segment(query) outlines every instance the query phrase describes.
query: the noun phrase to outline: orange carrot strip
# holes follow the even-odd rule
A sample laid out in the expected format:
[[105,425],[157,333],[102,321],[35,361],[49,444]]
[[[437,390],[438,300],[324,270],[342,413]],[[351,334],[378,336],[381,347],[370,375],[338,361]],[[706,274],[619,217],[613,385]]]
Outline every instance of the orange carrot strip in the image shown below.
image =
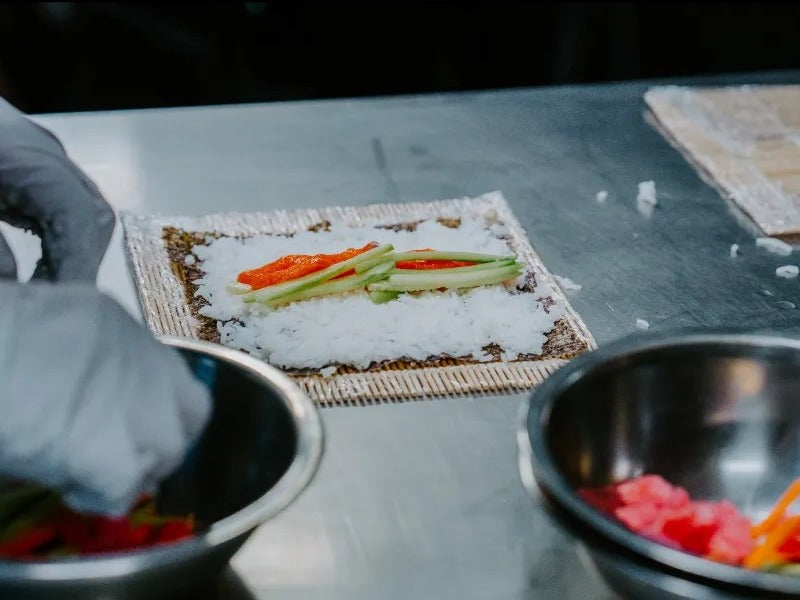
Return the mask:
[[376,242],[371,242],[360,248],[350,248],[338,254],[294,255],[287,255],[255,269],[241,272],[237,277],[238,282],[249,285],[255,290],[293,280],[351,258],[378,246]]
[[767,563],[770,558],[776,553],[776,549],[789,537],[800,524],[800,515],[785,519],[771,529],[764,543],[756,547],[744,560],[743,566],[747,568],[756,569]]
[[789,506],[800,496],[800,477],[792,483],[782,495],[768,516],[760,523],[752,528],[751,533],[752,537],[756,538],[768,532],[781,520]]
[[330,264],[328,260],[319,258],[314,256],[309,256],[305,260],[298,262],[287,268],[276,271],[256,274],[245,281],[240,282],[249,284],[254,290],[289,281],[326,268]]
[[283,270],[300,263],[309,258],[309,255],[287,255],[269,263],[255,269],[240,272],[237,278],[238,282],[252,285],[252,282],[256,281],[267,274]]

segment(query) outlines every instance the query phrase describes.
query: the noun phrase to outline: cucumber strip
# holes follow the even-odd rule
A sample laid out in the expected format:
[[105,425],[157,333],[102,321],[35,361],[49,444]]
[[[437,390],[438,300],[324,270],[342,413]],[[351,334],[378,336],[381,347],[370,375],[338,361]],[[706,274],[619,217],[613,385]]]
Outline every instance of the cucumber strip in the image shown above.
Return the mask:
[[381,304],[389,302],[396,299],[400,294],[400,292],[388,291],[370,291],[368,295],[371,301],[376,304]]
[[392,261],[390,262],[394,263],[394,254],[390,253],[387,253],[364,262],[358,265],[354,268],[357,273],[361,273],[367,271],[372,268],[382,263]]
[[450,260],[457,261],[476,262],[480,263],[503,260],[515,260],[516,256],[497,256],[485,254],[464,252],[436,251],[421,251],[419,252],[411,252],[395,253],[394,258],[395,262],[421,260]]
[[42,499],[51,493],[44,488],[27,484],[14,487],[6,491],[0,492],[0,530],[1,532],[6,522],[27,507]]
[[368,285],[368,291],[387,291],[402,292],[432,290],[443,288],[451,289],[496,284],[518,276],[521,272],[521,266],[513,265],[464,274],[457,273],[445,274],[439,274],[435,272],[424,272],[417,274],[390,274],[387,279]]
[[0,543],[4,543],[10,540],[24,532],[35,527],[58,510],[61,504],[58,495],[53,492],[49,492],[38,499],[33,503],[27,506],[11,520],[3,524],[3,529],[0,535]]
[[233,295],[243,295],[249,293],[253,291],[252,286],[235,281],[236,282],[231,282],[226,285],[226,291]]
[[381,264],[364,273],[352,275],[344,278],[325,282],[292,294],[285,295],[263,303],[272,307],[298,301],[327,295],[343,293],[365,288],[368,284],[379,281],[387,276],[392,268],[392,263]]
[[265,303],[280,297],[299,292],[324,282],[345,272],[366,261],[389,252],[393,249],[393,245],[387,244],[373,249],[319,271],[291,281],[266,287],[249,293],[242,297],[244,302],[249,303],[256,302]]
[[795,576],[800,575],[800,564],[794,563],[786,563],[780,564],[767,565],[760,570],[778,573],[786,575],[791,575]]
[[434,273],[438,274],[461,273],[469,273],[507,266],[518,265],[519,263],[512,259],[508,259],[476,264],[476,265],[452,268],[432,269],[394,269],[391,274],[405,274]]

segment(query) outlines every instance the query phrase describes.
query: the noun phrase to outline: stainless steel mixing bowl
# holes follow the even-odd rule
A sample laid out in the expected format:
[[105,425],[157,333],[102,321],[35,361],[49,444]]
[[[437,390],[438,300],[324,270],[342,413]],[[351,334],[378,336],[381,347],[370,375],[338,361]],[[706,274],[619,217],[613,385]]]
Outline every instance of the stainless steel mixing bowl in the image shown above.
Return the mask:
[[800,595],[800,577],[763,573],[724,565],[659,545],[635,534],[582,501],[575,489],[618,481],[652,472],[688,489],[692,497],[715,500],[729,499],[751,518],[763,517],[789,483],[800,475],[800,342],[778,337],[713,334],[692,334],[678,337],[653,336],[628,338],[576,359],[549,378],[531,396],[518,430],[520,472],[527,489],[537,495],[536,483],[552,516],[582,542],[587,557],[614,588],[624,595],[651,598],[762,598]]
[[178,471],[161,485],[158,495],[160,510],[174,514],[193,514],[206,529],[189,541],[156,549],[87,558],[31,562],[0,561],[0,598],[18,599],[41,598],[119,599],[124,598],[183,597],[179,588],[198,587],[217,576],[254,529],[289,504],[309,482],[321,458],[323,433],[314,405],[286,375],[256,359],[214,344],[165,337],[162,342],[178,348],[195,374],[213,390],[214,405],[209,425]]

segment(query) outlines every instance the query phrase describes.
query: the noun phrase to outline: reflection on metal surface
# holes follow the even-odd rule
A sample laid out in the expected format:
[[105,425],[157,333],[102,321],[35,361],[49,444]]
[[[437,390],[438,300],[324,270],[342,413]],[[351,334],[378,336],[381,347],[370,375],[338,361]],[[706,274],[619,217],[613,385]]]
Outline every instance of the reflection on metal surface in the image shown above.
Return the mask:
[[720,468],[726,475],[729,474],[733,476],[748,475],[757,475],[763,473],[766,467],[762,459],[727,459],[720,462]]

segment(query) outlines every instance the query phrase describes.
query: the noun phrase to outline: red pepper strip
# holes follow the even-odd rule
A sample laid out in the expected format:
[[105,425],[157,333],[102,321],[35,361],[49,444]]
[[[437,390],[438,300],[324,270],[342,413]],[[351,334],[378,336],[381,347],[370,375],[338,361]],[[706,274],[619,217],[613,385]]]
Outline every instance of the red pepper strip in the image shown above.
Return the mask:
[[237,281],[251,286],[253,290],[293,280],[328,267],[332,265],[354,257],[373,248],[377,247],[377,243],[372,242],[361,248],[351,248],[337,254],[328,255],[324,254],[310,255],[290,255],[258,268],[240,273],[237,277]]
[[138,548],[146,545],[152,530],[151,526],[147,524],[134,526],[127,517],[118,518],[90,517],[93,533],[91,539],[85,542],[81,549],[84,552],[92,553],[96,552],[124,550]]
[[343,278],[355,274],[355,270],[351,269],[333,278],[333,280],[335,280]]
[[156,543],[174,543],[192,537],[194,530],[194,524],[189,520],[185,520],[181,519],[167,523],[160,529],[155,540]]
[[460,267],[471,266],[478,263],[463,261],[441,260],[419,260],[417,261],[400,261],[395,264],[395,268],[402,269],[427,270],[450,268],[456,268]]
[[19,557],[31,555],[34,550],[44,544],[55,540],[57,536],[57,532],[55,528],[51,526],[40,526],[24,532],[0,545],[0,556],[11,557]]
[[789,534],[789,535],[776,549],[786,562],[800,562],[800,525]]

